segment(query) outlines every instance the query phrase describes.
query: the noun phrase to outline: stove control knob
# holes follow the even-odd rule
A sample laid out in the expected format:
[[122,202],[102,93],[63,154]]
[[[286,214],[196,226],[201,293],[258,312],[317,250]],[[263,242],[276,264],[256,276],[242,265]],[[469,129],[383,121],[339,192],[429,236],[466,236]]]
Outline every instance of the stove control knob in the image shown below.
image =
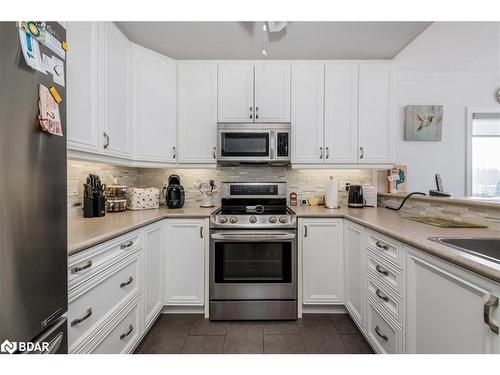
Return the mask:
[[230,223],[236,223],[238,222],[238,218],[235,216],[231,216],[229,219]]
[[286,216],[281,216],[279,219],[280,223],[287,223],[288,220]]
[[249,222],[252,223],[252,224],[257,222],[257,217],[252,215],[252,216],[249,217]]
[[273,224],[274,223],[276,223],[277,219],[275,216],[270,216],[268,219],[269,222]]
[[227,217],[225,216],[221,216],[219,219],[219,223],[223,224],[227,222]]

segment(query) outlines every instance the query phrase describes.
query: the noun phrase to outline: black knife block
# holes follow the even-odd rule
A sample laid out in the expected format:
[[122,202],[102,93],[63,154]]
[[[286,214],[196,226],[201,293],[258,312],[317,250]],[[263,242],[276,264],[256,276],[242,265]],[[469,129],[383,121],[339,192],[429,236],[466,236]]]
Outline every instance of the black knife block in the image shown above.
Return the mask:
[[94,199],[88,198],[84,198],[83,211],[83,216],[86,218],[90,218],[94,217],[94,204],[93,206]]
[[101,193],[96,193],[95,195],[94,193],[93,206],[93,211],[94,217],[100,217],[105,216],[106,212],[106,200],[105,196]]

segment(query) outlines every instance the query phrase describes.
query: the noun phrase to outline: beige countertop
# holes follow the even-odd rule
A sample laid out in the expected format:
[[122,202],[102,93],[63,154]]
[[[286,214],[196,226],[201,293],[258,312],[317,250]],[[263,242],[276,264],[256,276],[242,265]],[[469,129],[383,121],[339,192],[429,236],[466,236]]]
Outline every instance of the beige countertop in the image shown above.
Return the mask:
[[[399,213],[382,208],[368,208],[358,209],[343,207],[339,209],[328,209],[320,207],[293,207],[298,217],[325,218],[344,218],[381,233],[407,244],[473,271],[496,281],[500,283],[500,265],[471,255],[429,240],[428,237],[500,237],[500,231],[488,229],[473,229],[441,228],[404,219]],[[197,206],[190,206],[180,209],[170,209],[163,207],[159,209],[108,214],[104,217],[91,219],[81,218],[70,219],[68,225],[68,253],[71,255],[141,227],[166,218],[207,218],[215,208],[201,208]]]

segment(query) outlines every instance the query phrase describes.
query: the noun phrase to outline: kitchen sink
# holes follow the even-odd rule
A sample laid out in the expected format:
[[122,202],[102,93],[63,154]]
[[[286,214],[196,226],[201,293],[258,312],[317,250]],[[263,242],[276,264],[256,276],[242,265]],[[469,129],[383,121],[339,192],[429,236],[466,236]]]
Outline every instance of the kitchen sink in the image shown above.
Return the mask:
[[500,264],[500,238],[464,238],[442,237],[430,237],[429,239],[431,240],[480,257]]

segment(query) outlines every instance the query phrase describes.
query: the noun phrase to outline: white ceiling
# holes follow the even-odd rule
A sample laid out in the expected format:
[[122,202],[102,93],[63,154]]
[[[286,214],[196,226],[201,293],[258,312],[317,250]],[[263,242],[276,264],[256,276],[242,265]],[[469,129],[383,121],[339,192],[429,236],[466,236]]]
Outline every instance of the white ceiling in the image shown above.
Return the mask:
[[[271,33],[268,39],[268,59],[391,59],[427,27],[431,22],[288,22],[286,29],[278,33]],[[262,22],[115,22],[131,41],[175,59],[264,59],[261,53],[263,36],[262,31]]]

